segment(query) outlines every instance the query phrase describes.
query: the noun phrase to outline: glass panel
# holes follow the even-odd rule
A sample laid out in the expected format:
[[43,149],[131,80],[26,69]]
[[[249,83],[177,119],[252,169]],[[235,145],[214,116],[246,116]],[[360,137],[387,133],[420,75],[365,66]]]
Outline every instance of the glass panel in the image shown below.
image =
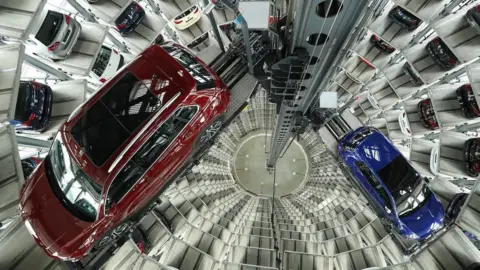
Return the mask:
[[197,107],[185,107],[179,109],[168,119],[161,125],[156,133],[150,137],[148,141],[140,148],[134,156],[133,159],[138,165],[145,169],[147,169],[160,157],[163,152],[183,129],[189,121],[195,114]]
[[53,11],[49,10],[47,14],[45,19],[42,24],[35,37],[38,40],[46,46],[48,46],[52,43],[58,32],[63,22],[63,14]]
[[100,77],[103,73],[108,65],[112,53],[111,49],[105,46],[102,46],[98,55],[92,68],[92,72],[98,76]]
[[108,197],[110,201],[116,203],[122,199],[123,197],[135,184],[145,172],[145,170],[133,162],[129,161],[123,168],[112,183],[109,189],[108,193]]
[[46,159],[47,177],[52,188],[59,200],[73,215],[82,220],[89,222],[95,221],[97,213],[100,203],[102,187],[90,179],[77,165],[70,157],[59,137],[57,137],[52,145],[50,152]]

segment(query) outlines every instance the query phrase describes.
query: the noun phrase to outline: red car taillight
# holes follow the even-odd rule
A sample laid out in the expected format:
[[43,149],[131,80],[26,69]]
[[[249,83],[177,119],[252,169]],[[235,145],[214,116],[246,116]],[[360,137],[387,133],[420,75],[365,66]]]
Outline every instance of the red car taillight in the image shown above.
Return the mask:
[[380,40],[379,39],[379,37],[377,35],[373,35],[373,39],[376,41]]
[[37,81],[32,81],[32,83],[35,89],[38,89],[40,87],[39,83],[35,82]]
[[479,12],[480,14],[480,5],[477,5],[476,8],[477,12]]
[[116,28],[119,30],[121,30],[126,27],[126,24],[125,23],[121,23],[123,24],[116,25]]
[[98,80],[102,83],[106,82],[106,79],[105,78],[101,78]]
[[57,49],[60,43],[61,42],[55,42],[54,44],[48,47],[48,51],[53,51]]
[[474,165],[475,171],[480,172],[480,162],[478,162]]
[[176,24],[178,24],[182,23],[183,20],[174,20],[175,25]]
[[199,12],[199,11],[198,7],[194,12],[195,14]]
[[138,12],[141,10],[141,7],[137,2],[136,5],[135,11]]
[[117,50],[113,49],[113,52],[118,55],[119,52]]
[[438,37],[434,39],[433,42],[435,45],[439,45],[440,40]]
[[447,60],[450,64],[455,65],[457,64],[457,62],[454,58],[450,57],[449,56]]
[[71,17],[69,15],[65,15],[65,21],[67,25],[69,25],[71,20]]
[[24,122],[24,125],[29,126],[30,126],[34,119],[35,119],[36,115],[35,113],[31,113],[27,121]]
[[403,114],[403,117],[407,116],[406,115],[405,111]]

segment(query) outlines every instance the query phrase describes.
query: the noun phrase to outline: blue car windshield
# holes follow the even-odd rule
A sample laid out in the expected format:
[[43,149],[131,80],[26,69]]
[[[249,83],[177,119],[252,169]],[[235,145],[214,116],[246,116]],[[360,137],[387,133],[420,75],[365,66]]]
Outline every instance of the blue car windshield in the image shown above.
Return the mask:
[[386,166],[378,171],[377,173],[389,190],[394,199],[399,216],[404,216],[424,205],[431,192],[419,174],[408,162],[401,154]]

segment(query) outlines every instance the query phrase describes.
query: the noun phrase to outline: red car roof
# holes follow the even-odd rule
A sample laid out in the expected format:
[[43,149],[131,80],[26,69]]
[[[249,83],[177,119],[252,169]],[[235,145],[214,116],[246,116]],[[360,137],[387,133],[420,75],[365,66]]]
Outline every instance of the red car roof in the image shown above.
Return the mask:
[[[140,82],[150,82],[151,84],[146,83],[154,95],[159,99],[170,99],[177,94],[179,94],[170,107],[175,108],[183,101],[196,86],[195,80],[177,61],[158,45],[152,45],[144,51],[136,58],[102,86],[88,101],[81,105],[59,129],[72,159],[98,184],[103,185],[108,179],[109,169],[116,159],[123,151],[126,147],[131,146],[132,141],[147,124],[152,118],[160,116],[155,114],[161,111],[165,104],[161,102],[162,104],[132,132],[129,135],[113,152],[109,153],[108,158],[101,164],[95,164],[88,154],[88,148],[92,148],[89,141],[82,147],[79,143],[79,139],[72,134],[72,129],[78,128],[79,122],[87,119],[92,123],[92,115],[95,116],[94,112],[87,114],[105,96],[114,96],[110,91],[123,91],[116,84],[129,73],[133,74]],[[101,153],[101,145],[97,145],[97,152]],[[162,91],[168,93],[161,96],[159,95]],[[168,109],[164,114],[169,114]],[[104,138],[107,142],[110,138]],[[82,127],[83,130],[89,127]],[[111,106],[116,106],[113,102]]]

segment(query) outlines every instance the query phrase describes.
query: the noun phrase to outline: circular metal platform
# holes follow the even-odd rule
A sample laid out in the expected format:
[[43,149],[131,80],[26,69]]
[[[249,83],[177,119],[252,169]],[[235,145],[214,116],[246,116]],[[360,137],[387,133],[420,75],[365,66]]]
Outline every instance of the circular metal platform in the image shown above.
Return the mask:
[[[266,163],[268,156],[268,149],[270,146],[270,135],[266,136],[264,132],[253,132],[244,137],[237,147],[234,159],[231,167],[236,181],[245,189],[258,195],[273,196],[274,176],[273,168],[267,168]],[[286,195],[301,187],[308,174],[308,157],[301,144],[296,141],[294,141],[283,156],[277,162],[275,176],[276,180],[275,183],[276,187],[275,196],[281,196]]]

